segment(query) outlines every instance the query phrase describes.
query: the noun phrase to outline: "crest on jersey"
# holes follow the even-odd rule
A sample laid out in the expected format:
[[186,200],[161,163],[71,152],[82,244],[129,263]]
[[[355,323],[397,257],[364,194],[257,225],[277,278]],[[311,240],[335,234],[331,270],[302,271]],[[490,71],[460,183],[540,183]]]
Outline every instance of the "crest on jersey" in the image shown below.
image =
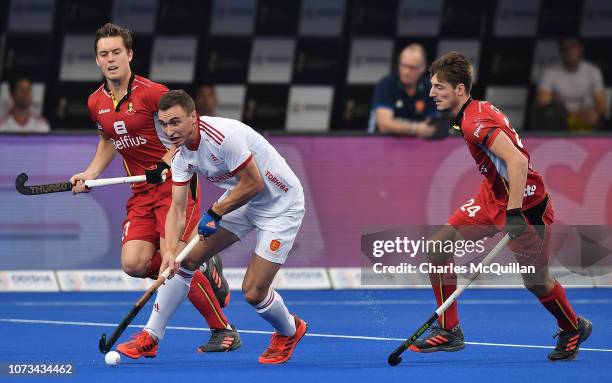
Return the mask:
[[135,113],[135,108],[134,110],[133,103],[131,102],[128,103],[127,111],[125,111],[129,114],[131,114]]
[[276,252],[281,246],[281,242],[279,240],[275,239],[270,242],[270,249],[272,252]]

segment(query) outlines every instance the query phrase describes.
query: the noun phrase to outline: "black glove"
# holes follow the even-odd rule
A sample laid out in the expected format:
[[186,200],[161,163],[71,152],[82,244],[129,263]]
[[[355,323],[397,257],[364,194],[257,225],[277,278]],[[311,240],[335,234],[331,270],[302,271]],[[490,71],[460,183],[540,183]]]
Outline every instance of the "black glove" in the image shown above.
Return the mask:
[[516,208],[507,210],[506,215],[506,230],[509,235],[511,239],[515,239],[521,235],[527,228],[528,225],[525,218],[522,213],[520,208]]
[[163,161],[159,161],[156,165],[156,167],[152,169],[146,169],[145,172],[147,182],[153,184],[158,185],[162,183],[166,180],[166,175],[171,167]]

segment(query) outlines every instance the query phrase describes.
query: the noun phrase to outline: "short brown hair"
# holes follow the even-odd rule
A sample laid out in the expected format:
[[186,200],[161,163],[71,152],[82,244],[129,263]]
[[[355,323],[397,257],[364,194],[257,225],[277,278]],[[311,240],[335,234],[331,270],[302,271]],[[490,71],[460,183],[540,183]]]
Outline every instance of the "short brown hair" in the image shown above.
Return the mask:
[[133,41],[131,33],[128,29],[118,25],[109,22],[105,24],[97,30],[95,36],[94,49],[97,54],[97,43],[101,38],[114,37],[121,36],[125,47],[128,51],[132,51]]
[[179,105],[189,116],[195,109],[195,105],[193,100],[189,94],[180,88],[179,90],[172,90],[164,94],[160,99],[158,109],[164,111],[169,109],[174,106]]
[[466,56],[455,51],[452,51],[441,56],[432,63],[429,69],[430,77],[437,75],[440,80],[448,82],[455,88],[462,83],[465,87],[468,94],[470,92],[472,84],[472,68],[471,64]]

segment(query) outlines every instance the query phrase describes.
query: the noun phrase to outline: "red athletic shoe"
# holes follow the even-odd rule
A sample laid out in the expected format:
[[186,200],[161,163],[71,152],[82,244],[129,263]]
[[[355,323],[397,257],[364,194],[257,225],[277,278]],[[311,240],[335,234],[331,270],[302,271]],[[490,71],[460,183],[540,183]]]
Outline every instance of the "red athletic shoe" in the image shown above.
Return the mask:
[[307,331],[307,323],[292,313],[295,321],[296,333],[292,336],[283,336],[276,332],[272,335],[270,344],[266,350],[259,356],[259,363],[266,364],[280,364],[284,363],[290,359],[297,344],[305,334]]
[[148,332],[144,330],[133,335],[131,340],[127,342],[118,345],[116,349],[118,352],[132,359],[137,359],[141,357],[152,358],[157,356],[158,344],[154,337],[149,334]]

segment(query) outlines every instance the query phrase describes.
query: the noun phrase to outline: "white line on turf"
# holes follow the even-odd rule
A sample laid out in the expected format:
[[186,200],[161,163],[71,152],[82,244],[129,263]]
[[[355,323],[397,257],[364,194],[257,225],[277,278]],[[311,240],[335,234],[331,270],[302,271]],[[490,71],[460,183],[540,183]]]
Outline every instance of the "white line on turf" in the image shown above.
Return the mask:
[[[48,320],[22,319],[12,318],[0,318],[0,322],[9,323],[34,324],[68,325],[77,326],[110,327],[115,327],[118,325],[113,323],[93,322],[62,321]],[[341,335],[333,334],[323,334],[309,333],[305,335],[311,337],[364,340],[387,341],[403,341],[406,339],[400,338],[374,337],[366,336]],[[500,347],[528,348],[551,349],[554,347],[535,345],[512,344],[481,342],[464,342],[469,345]],[[209,331],[209,328],[196,327],[174,326],[169,326],[166,328],[172,330],[195,331]],[[240,329],[240,333],[249,334],[272,334],[272,331],[248,330]],[[581,346],[580,351],[612,352],[612,349],[590,348],[582,348]],[[129,325],[130,328],[142,328],[145,326],[139,325]]]
[[[332,300],[312,301],[286,300],[289,304],[293,305],[310,306],[314,305],[319,306],[333,306],[337,305],[350,306],[391,305],[433,305],[433,300],[429,299],[377,299],[373,298],[368,300],[344,300],[336,301]],[[72,306],[77,307],[94,306],[130,306],[135,303],[131,301],[16,301],[12,302],[3,302],[2,305],[10,305],[28,307],[33,307]],[[492,304],[509,305],[540,304],[539,300],[533,299],[462,299],[460,304],[475,305],[494,305]],[[571,299],[572,305],[586,304],[585,305],[595,304],[599,305],[612,304],[612,299]],[[245,301],[232,302],[232,305],[248,305]],[[186,302],[182,304],[189,305],[190,303]]]

